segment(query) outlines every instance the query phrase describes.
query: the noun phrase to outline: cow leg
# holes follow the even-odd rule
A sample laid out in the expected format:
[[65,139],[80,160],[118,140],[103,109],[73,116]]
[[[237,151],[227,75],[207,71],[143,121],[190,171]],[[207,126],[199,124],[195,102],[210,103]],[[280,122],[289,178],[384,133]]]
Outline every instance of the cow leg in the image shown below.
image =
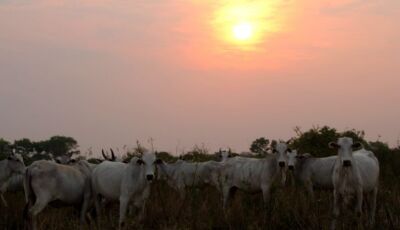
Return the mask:
[[269,215],[269,213],[267,212],[270,205],[270,186],[268,185],[263,185],[261,186],[263,197],[264,213],[264,220],[266,221]]
[[226,212],[228,207],[228,204],[232,198],[230,197],[234,194],[231,194],[231,187],[227,186],[226,185],[223,189],[223,206],[224,212]]
[[369,200],[370,202],[370,211],[369,209],[370,214],[369,219],[370,217],[369,222],[372,228],[375,223],[376,204],[376,200],[378,191],[378,187],[375,187],[373,191],[370,194]]
[[84,197],[85,195],[81,209],[80,218],[81,223],[82,227],[84,225],[89,204],[90,200],[91,199],[90,194],[85,194]]
[[128,196],[121,196],[120,199],[120,213],[119,224],[119,228],[120,230],[124,228],[125,224],[125,218],[127,210],[129,203],[130,197]]
[[362,188],[360,187],[358,187],[356,193],[357,193],[356,196],[356,205],[355,210],[358,217],[360,218],[362,213],[363,194]]
[[270,186],[268,185],[262,185],[261,187],[263,195],[264,206],[267,207],[267,206],[270,201]]
[[143,191],[141,195],[141,196],[136,199],[135,200],[135,206],[141,210],[139,214],[138,219],[140,222],[144,217],[145,216],[146,202],[147,200],[150,195],[150,186],[147,186]]
[[48,197],[43,196],[41,197],[37,197],[37,199],[35,203],[31,208],[29,211],[30,217],[31,215],[32,225],[32,229],[35,230],[37,229],[37,216],[47,205],[49,201],[50,200],[46,198]]
[[306,189],[312,201],[316,200],[315,199],[314,193],[313,186],[312,182],[309,180],[308,179],[305,183]]
[[340,194],[338,193],[337,189],[334,189],[333,196],[333,219],[331,225],[331,229],[334,230],[336,227],[337,220],[340,214],[340,206],[339,202],[340,198]]
[[5,207],[8,207],[7,201],[5,199],[3,195],[3,193],[0,194],[1,198],[1,199]]

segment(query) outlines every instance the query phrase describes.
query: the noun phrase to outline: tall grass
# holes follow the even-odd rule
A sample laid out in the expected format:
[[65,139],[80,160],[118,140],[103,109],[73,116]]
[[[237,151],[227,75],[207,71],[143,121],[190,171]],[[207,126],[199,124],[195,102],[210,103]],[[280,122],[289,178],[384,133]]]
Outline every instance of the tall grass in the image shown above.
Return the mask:
[[[331,220],[332,192],[326,191],[316,191],[316,201],[312,202],[302,187],[284,186],[274,186],[272,190],[272,198],[266,210],[264,208],[261,194],[248,194],[238,191],[226,216],[222,209],[221,195],[212,186],[201,189],[188,189],[186,199],[181,200],[177,193],[163,182],[155,182],[152,187],[151,196],[146,205],[145,216],[141,221],[136,220],[134,215],[128,215],[127,229],[319,229],[328,229]],[[400,229],[400,189],[399,182],[392,181],[392,183],[381,184],[379,194],[375,229]],[[48,206],[39,216],[39,229],[52,229],[56,230],[75,229],[79,227],[79,211],[71,207],[55,208]],[[0,207],[0,229],[23,229],[22,213],[24,202],[23,193],[7,194],[6,198],[9,202],[10,208]],[[99,221],[101,229],[116,229],[118,225],[118,202],[107,207]],[[348,210],[343,215],[338,229],[369,229],[366,225],[366,214],[362,215],[362,220],[359,224],[352,211]],[[90,229],[89,225],[84,228]],[[95,228],[94,224],[90,227]]]

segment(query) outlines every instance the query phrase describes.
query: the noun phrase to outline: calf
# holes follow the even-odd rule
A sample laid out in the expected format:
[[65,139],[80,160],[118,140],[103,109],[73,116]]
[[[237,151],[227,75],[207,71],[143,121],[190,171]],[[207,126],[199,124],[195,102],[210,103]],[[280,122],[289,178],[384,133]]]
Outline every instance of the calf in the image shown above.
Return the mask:
[[54,162],[43,160],[32,163],[27,169],[25,175],[24,184],[25,194],[27,202],[24,213],[30,227],[34,229],[37,229],[36,217],[47,205],[49,203],[53,201],[59,201],[68,205],[79,205],[81,210],[80,217],[81,223],[84,223],[87,210],[91,197],[90,176],[91,172],[88,163],[85,161],[80,161],[71,165],[62,165]]
[[337,156],[332,156],[319,158],[313,157],[309,153],[298,155],[296,150],[294,150],[290,153],[288,153],[288,167],[289,171],[293,172],[295,179],[300,182],[305,186],[307,191],[314,201],[314,189],[324,189],[333,190],[332,175],[334,166]]
[[123,228],[127,209],[129,202],[132,200],[135,206],[142,209],[142,216],[144,213],[145,203],[150,194],[150,185],[154,178],[156,164],[161,163],[161,161],[156,159],[154,152],[145,152],[141,158],[135,157],[127,164],[119,162],[104,161],[93,170],[92,179],[92,185],[95,201],[97,213],[100,213],[100,198],[103,197],[107,200],[118,200],[120,204],[120,208],[119,229]]
[[356,213],[361,217],[363,198],[364,193],[369,199],[369,220],[369,224],[374,225],[376,206],[376,199],[378,190],[379,170],[379,163],[373,152],[363,149],[356,151],[352,151],[363,146],[359,143],[353,143],[353,139],[348,137],[343,137],[334,142],[329,143],[329,146],[338,150],[338,156],[335,161],[332,179],[334,189],[333,193],[334,197],[333,208],[333,219],[331,227],[333,229],[335,228],[337,219],[340,213],[340,207],[341,203],[346,204],[351,196],[355,196],[356,200]]

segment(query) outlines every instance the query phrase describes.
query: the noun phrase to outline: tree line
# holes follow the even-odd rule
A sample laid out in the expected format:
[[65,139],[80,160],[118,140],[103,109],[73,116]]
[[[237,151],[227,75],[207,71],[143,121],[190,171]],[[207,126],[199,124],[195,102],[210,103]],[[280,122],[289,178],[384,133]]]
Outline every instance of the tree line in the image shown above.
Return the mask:
[[[290,147],[297,150],[300,154],[305,153],[309,153],[315,157],[323,157],[337,154],[335,150],[329,148],[328,143],[335,140],[339,137],[345,136],[353,138],[353,140],[362,143],[365,149],[373,151],[379,160],[381,168],[381,176],[384,181],[393,181],[393,178],[400,182],[400,146],[391,147],[386,143],[378,139],[373,141],[366,140],[364,131],[352,129],[341,132],[334,128],[327,126],[317,126],[303,132],[300,127],[294,128],[295,137],[292,137]],[[0,137],[0,160],[4,159],[13,149],[22,154],[27,165],[34,161],[42,159],[48,160],[60,156],[68,155],[86,159],[86,156],[82,155],[78,148],[78,143],[73,137],[61,136],[53,136],[47,140],[37,141],[33,141],[27,138],[24,138],[10,142]],[[267,154],[269,146],[273,145],[280,140],[269,139],[266,137],[260,137],[253,141],[248,149],[257,156],[261,157]],[[196,146],[191,150],[182,154],[182,158],[186,160],[197,161],[203,161],[215,159],[215,155],[210,153],[205,147]],[[133,156],[139,154],[144,148],[137,142],[137,147],[131,152],[124,153],[123,159],[127,161]],[[158,152],[159,157],[167,161],[173,161],[178,157],[166,152]],[[96,158],[90,158],[89,161],[96,162]]]

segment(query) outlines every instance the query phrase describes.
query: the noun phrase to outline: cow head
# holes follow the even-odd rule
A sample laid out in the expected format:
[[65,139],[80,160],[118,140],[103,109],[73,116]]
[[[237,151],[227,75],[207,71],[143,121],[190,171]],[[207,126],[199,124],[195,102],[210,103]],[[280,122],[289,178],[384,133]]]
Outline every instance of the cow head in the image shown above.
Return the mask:
[[276,156],[277,161],[278,165],[281,169],[285,169],[287,167],[288,159],[288,153],[292,152],[290,148],[288,148],[288,143],[282,142],[278,142],[273,148],[273,152]]
[[288,169],[292,171],[294,170],[297,162],[297,158],[299,155],[297,154],[297,150],[292,150],[292,151],[287,153],[288,157]]
[[139,165],[143,168],[146,179],[150,182],[153,181],[155,173],[155,166],[160,163],[160,160],[157,159],[155,153],[146,151],[147,152],[143,153],[142,157],[137,159],[135,163]]
[[12,153],[7,159],[7,165],[11,172],[19,174],[23,174],[25,170],[25,167],[22,156],[19,154]]
[[299,161],[303,160],[312,156],[308,153],[300,154],[297,153],[297,150],[292,150],[292,152],[288,153],[288,169],[292,171],[294,171],[301,163]]
[[217,153],[217,155],[218,159],[222,162],[224,162],[229,158],[233,157],[233,155],[231,149],[227,150],[222,150],[220,149]]
[[330,142],[329,145],[330,148],[333,148],[338,150],[338,157],[342,166],[345,167],[351,167],[353,163],[353,150],[362,147],[361,143],[357,142],[353,144],[353,139],[349,137],[342,137],[338,139],[336,143],[334,142]]
[[280,142],[273,146],[273,152],[276,156],[277,166],[280,170],[281,178],[281,182],[283,186],[286,182],[286,174],[288,162],[288,153],[292,152],[291,149],[288,148],[289,141],[287,142]]

